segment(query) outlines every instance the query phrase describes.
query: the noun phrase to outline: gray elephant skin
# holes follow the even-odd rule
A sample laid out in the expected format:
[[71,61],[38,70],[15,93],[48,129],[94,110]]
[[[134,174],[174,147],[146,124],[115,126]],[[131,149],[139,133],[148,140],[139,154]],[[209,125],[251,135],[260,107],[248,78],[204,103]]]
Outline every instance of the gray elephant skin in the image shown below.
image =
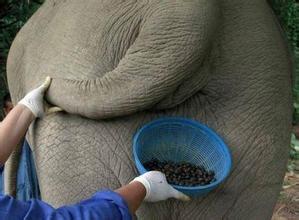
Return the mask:
[[138,174],[134,165],[132,150],[132,137],[139,128],[151,120],[165,116],[179,116],[191,118],[206,124],[221,135],[230,148],[233,159],[233,167],[230,177],[216,190],[204,197],[196,198],[187,203],[171,200],[154,204],[144,203],[137,213],[139,219],[196,219],[213,220],[224,219],[261,220],[270,219],[281,187],[287,161],[292,116],[291,77],[292,65],[284,36],[269,4],[263,0],[109,0],[47,0],[19,32],[12,45],[7,65],[10,90],[15,103],[29,91],[37,86],[49,75],[54,79],[46,97],[49,103],[63,108],[65,112],[46,116],[33,124],[28,135],[35,157],[42,199],[56,207],[77,202],[104,188],[115,189],[126,184]]

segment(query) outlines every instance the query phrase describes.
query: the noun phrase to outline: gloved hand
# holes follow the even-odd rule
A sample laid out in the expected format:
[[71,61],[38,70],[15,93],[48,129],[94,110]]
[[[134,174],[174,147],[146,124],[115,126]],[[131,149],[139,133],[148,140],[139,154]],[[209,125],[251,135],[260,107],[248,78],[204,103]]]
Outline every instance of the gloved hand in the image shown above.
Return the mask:
[[174,198],[185,201],[189,201],[190,197],[178,191],[168,184],[166,177],[162,172],[156,171],[150,171],[140,176],[135,178],[133,181],[137,181],[143,184],[146,189],[146,194],[145,201],[151,202],[155,202],[165,200],[169,198]]
[[[44,94],[49,87],[51,83],[51,78],[49,77],[47,77],[44,83],[39,87],[33,90],[26,95],[19,103],[25,106],[31,110],[35,117],[42,117],[45,113],[43,97],[44,97]],[[54,113],[53,112],[61,111],[61,109],[57,107],[53,107],[48,109],[48,112]]]

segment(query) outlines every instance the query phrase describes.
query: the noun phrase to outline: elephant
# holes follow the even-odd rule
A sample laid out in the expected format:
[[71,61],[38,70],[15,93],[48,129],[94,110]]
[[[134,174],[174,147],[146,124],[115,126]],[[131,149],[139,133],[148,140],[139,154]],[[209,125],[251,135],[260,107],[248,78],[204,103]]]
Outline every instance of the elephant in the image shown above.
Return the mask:
[[104,188],[115,189],[130,182],[138,173],[135,167],[132,149],[132,139],[137,130],[148,122],[158,118],[176,116],[190,118],[205,124],[217,132],[229,147],[233,161],[233,166],[229,177],[222,185],[206,196],[195,198],[186,203],[170,199],[160,203],[144,203],[136,214],[139,219],[248,219],[261,220],[270,219],[281,187],[287,163],[292,119],[292,62],[285,36],[268,2],[264,0],[137,0],[47,0],[18,33],[11,47],[7,63],[8,81],[14,103],[18,102],[26,93],[37,86],[49,75],[54,79],[45,97],[49,104],[60,107],[66,111],[49,115],[34,122],[28,132],[28,139],[34,153],[42,199],[55,207],[77,202]]

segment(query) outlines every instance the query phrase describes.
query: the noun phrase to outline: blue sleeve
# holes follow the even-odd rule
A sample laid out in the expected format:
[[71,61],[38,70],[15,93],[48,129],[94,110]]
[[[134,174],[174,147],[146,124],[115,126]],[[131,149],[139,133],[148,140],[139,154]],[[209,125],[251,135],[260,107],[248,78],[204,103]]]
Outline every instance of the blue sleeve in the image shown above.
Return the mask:
[[91,198],[74,205],[61,207],[62,208],[55,209],[51,206],[39,200],[31,200],[27,202],[18,201],[8,196],[0,196],[0,219],[6,219],[17,220],[21,219],[28,220],[37,220],[35,219],[44,220],[88,220],[93,219],[102,220],[131,220],[132,218],[126,203],[120,195],[112,191],[107,190],[107,191],[98,192],[93,196]]

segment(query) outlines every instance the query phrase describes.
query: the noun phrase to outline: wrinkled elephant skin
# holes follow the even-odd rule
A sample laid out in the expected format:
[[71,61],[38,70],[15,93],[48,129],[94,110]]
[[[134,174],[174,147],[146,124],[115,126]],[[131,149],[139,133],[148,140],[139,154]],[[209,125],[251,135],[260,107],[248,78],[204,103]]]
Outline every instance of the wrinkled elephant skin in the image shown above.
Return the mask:
[[141,219],[249,219],[260,220],[270,219],[281,187],[287,159],[291,124],[291,64],[285,40],[275,17],[268,3],[263,0],[139,0],[93,0],[87,1],[47,0],[18,34],[11,48],[8,63],[8,77],[10,89],[15,102],[42,82],[47,75],[53,76],[53,82],[47,94],[47,101],[64,109],[69,113],[54,114],[37,121],[30,130],[29,137],[34,150],[42,198],[55,206],[77,202],[106,187],[114,189],[127,183],[137,175],[132,156],[132,137],[138,128],[154,118],[172,115],[192,118],[206,124],[218,132],[230,147],[233,158],[233,167],[231,175],[223,185],[205,197],[194,199],[188,203],[171,200],[154,204],[143,204],[137,215]]

